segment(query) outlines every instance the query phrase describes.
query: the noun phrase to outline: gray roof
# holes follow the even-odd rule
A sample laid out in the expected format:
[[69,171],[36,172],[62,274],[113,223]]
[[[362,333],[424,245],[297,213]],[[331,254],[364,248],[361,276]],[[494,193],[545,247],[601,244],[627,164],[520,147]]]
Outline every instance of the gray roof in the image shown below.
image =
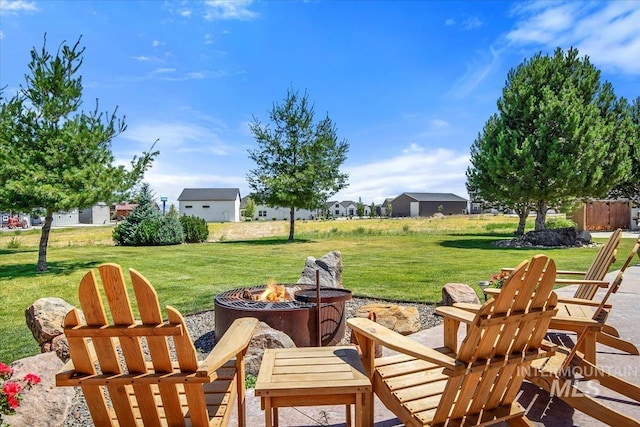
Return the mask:
[[184,188],[177,201],[230,201],[235,200],[239,195],[239,188]]
[[422,202],[466,202],[467,200],[463,198],[452,193],[424,193],[410,192],[406,192],[401,194],[403,194],[417,201]]

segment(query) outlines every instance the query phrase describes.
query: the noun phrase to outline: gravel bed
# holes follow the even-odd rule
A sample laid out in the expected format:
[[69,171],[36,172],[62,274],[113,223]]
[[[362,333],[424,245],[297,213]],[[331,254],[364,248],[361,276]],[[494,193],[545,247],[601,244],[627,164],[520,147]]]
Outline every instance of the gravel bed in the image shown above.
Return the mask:
[[[214,311],[212,310],[185,316],[186,323],[197,350],[203,357],[210,352],[214,344]],[[62,426],[65,427],[84,427],[92,424],[85,400],[80,388],[78,388],[70,412]],[[442,323],[441,317],[435,314],[435,304],[412,303],[398,302],[393,301],[392,303],[403,306],[412,306],[416,308],[420,314],[421,326],[421,330],[427,329]],[[385,300],[361,298],[353,298],[345,303],[346,318],[354,317],[356,312],[362,305],[379,302],[381,303],[390,302]],[[346,332],[342,343],[349,343],[350,337],[350,330],[346,327]]]

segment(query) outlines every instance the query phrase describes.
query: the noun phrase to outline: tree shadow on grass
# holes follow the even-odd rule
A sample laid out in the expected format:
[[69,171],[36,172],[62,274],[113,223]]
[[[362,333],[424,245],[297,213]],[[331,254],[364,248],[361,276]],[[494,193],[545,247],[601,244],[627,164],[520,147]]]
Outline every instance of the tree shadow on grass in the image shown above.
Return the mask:
[[288,244],[309,243],[315,242],[314,240],[304,239],[296,239],[295,238],[293,242],[289,242],[286,238],[270,238],[266,239],[248,240],[244,240],[222,241],[216,243],[225,244],[246,244],[258,246],[267,246]]
[[460,238],[444,240],[440,243],[441,246],[450,248],[469,249],[482,249],[493,250],[516,249],[521,250],[534,249],[532,248],[518,248],[512,247],[508,248],[504,248],[492,245],[492,242],[503,240],[510,240],[516,237],[512,234],[497,234],[493,233],[489,234],[460,234],[455,236]]
[[37,277],[44,274],[51,275],[59,275],[64,276],[69,275],[79,270],[87,270],[98,266],[104,262],[100,260],[94,260],[90,261],[74,261],[48,262],[48,272],[41,272],[37,271],[37,263],[33,262],[4,266],[0,271],[0,279],[9,279],[22,278]]

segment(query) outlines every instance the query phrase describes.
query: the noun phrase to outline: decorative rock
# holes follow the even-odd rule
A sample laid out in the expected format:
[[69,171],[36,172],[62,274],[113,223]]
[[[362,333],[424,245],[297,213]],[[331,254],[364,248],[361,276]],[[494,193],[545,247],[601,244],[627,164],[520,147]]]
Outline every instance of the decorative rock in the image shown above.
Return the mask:
[[70,359],[69,348],[67,339],[65,335],[60,335],[53,338],[51,342],[50,351],[54,351],[60,360],[66,363]]
[[403,307],[389,303],[374,303],[361,306],[355,314],[356,317],[368,317],[370,311],[376,314],[376,322],[403,335],[408,335],[419,331],[421,326],[418,310],[414,307],[409,306]]
[[298,284],[316,285],[316,270],[320,270],[320,284],[322,287],[343,288],[342,281],[342,274],[343,266],[340,251],[333,251],[324,255],[318,259],[311,257],[307,257],[301,277],[297,281]]
[[576,239],[584,245],[586,245],[591,244],[592,240],[592,236],[591,235],[588,231],[584,230],[581,230],[577,235]]
[[255,331],[247,352],[245,356],[245,365],[247,374],[257,375],[259,370],[265,348],[292,348],[296,346],[292,339],[283,332],[276,330],[272,328],[264,322],[259,322],[258,326]]
[[43,345],[50,342],[56,336],[63,334],[63,323],[65,315],[74,307],[62,299],[51,297],[39,299],[25,310],[26,323],[39,345],[44,349]]
[[575,228],[571,227],[540,230],[531,231],[520,237],[513,239],[493,242],[494,246],[503,247],[546,247],[555,248],[580,246],[581,244],[577,239],[577,234]]
[[28,373],[37,374],[41,379],[41,383],[33,386],[30,390],[26,391],[15,416],[3,416],[3,421],[9,425],[18,426],[41,427],[58,426],[62,425],[68,414],[75,395],[75,387],[55,387],[55,374],[63,366],[63,362],[53,353],[45,353],[15,361],[10,365],[14,370],[13,379],[20,380]]
[[442,289],[442,300],[438,305],[451,306],[455,303],[467,303],[480,304],[480,301],[475,291],[468,285],[460,283],[446,283]]

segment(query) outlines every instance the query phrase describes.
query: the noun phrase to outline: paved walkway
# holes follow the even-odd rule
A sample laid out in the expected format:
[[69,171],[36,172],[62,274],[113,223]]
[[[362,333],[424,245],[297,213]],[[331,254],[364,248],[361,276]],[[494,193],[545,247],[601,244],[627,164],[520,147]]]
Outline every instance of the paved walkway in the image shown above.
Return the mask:
[[[519,398],[520,403],[528,409],[528,418],[537,426],[553,427],[576,426],[590,427],[606,425],[570,407],[557,398],[553,399],[543,390],[526,383]],[[640,346],[640,263],[640,259],[636,258],[631,267],[627,269],[624,280],[618,293],[610,297],[613,307],[608,322],[619,330],[621,336]],[[280,427],[302,427],[321,426],[336,427],[345,425],[344,407],[316,407],[280,408]],[[597,353],[598,366],[622,377],[640,386],[640,356],[632,356],[598,344]],[[630,401],[623,396],[602,393],[597,397],[610,406],[615,408],[640,420],[640,402]],[[248,390],[247,399],[248,427],[264,426],[264,414],[260,407],[260,400],[253,395],[253,390]],[[434,347],[442,346],[444,329],[440,326],[414,334],[412,338]],[[375,398],[375,427],[389,427],[403,425]],[[568,286],[557,291],[559,296],[572,296],[576,286]],[[617,272],[613,272],[606,277],[612,280]]]

